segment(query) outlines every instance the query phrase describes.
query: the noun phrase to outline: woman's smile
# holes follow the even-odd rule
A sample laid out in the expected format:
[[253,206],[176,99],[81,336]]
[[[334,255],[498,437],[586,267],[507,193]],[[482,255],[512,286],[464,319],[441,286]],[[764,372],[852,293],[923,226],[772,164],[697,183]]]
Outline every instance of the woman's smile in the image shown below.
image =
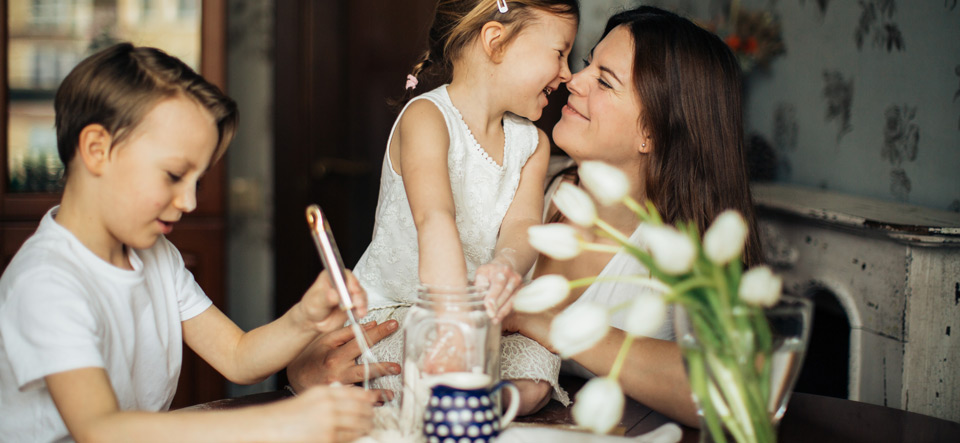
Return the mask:
[[562,108],[562,113],[565,115],[569,115],[573,117],[580,118],[589,121],[589,118],[588,118],[580,112],[569,102]]

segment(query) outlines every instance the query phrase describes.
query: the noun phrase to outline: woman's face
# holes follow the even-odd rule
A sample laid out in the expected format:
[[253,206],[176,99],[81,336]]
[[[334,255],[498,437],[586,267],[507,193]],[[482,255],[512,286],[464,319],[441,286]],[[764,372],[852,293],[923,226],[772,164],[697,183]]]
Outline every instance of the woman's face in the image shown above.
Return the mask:
[[567,103],[562,109],[562,117],[553,130],[554,142],[576,161],[593,160],[606,161],[614,165],[626,165],[639,160],[641,152],[646,152],[639,119],[642,109],[633,80],[634,45],[632,36],[628,29],[621,26],[611,31],[593,50],[587,66],[575,75],[567,84],[570,95]]

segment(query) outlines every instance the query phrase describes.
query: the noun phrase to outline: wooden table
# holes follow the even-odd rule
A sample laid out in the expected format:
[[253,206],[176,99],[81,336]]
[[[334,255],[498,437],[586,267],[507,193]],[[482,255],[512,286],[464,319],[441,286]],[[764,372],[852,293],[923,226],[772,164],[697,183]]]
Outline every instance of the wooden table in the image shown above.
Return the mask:
[[[960,423],[953,422],[910,412],[865,403],[810,394],[794,393],[791,397],[787,411],[781,423],[778,435],[780,443],[829,443],[833,442],[856,443],[889,443],[960,442]],[[628,398],[626,404],[623,418],[615,433],[631,436],[642,435],[672,420],[639,403]],[[574,424],[570,409],[552,400],[546,407],[536,414],[515,420],[518,426],[546,426],[558,428],[573,428]],[[219,410],[268,403],[292,396],[289,391],[280,390],[230,399],[219,400],[186,408],[190,410]],[[561,384],[573,395],[584,383],[583,379],[561,376]],[[699,441],[699,430],[683,426],[683,443],[693,443]]]

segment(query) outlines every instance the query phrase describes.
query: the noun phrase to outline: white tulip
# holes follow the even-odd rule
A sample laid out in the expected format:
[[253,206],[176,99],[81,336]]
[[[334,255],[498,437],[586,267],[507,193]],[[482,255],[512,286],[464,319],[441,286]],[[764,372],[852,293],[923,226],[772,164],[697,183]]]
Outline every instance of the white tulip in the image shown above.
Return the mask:
[[748,233],[748,228],[746,222],[739,212],[732,210],[726,210],[719,215],[708,229],[704,235],[703,242],[704,253],[714,264],[723,265],[739,257],[743,250]]
[[648,292],[641,292],[631,303],[626,314],[625,325],[625,329],[628,334],[635,336],[652,336],[662,326],[667,314],[667,308],[662,296]]
[[557,260],[568,260],[578,255],[582,249],[582,240],[575,227],[561,223],[551,223],[551,224],[532,226],[528,228],[528,240],[531,246],[540,252],[548,256]]
[[606,434],[621,421],[625,402],[623,393],[618,383],[607,377],[595,377],[588,381],[577,394],[572,409],[572,414],[577,424],[599,434]]
[[513,309],[519,312],[535,313],[544,311],[555,306],[567,298],[570,289],[568,280],[561,275],[554,274],[540,277],[518,290],[514,297],[513,304]]
[[609,329],[608,318],[608,313],[605,306],[591,302],[578,302],[568,307],[554,318],[551,324],[549,337],[551,343],[562,358],[567,358],[590,348],[602,339],[607,333]]
[[782,288],[782,279],[778,276],[774,275],[769,267],[765,266],[757,266],[744,273],[741,279],[738,293],[741,299],[750,304],[768,307],[772,306],[777,303],[780,297]]
[[629,190],[629,182],[626,174],[622,171],[606,163],[598,161],[586,161],[579,165],[578,170],[578,174],[583,184],[594,196],[602,205],[611,205],[622,201],[626,196]]
[[569,219],[573,222],[584,227],[589,227],[593,225],[597,218],[597,211],[592,199],[588,194],[577,186],[565,181],[559,186],[552,199],[559,210]]
[[696,249],[690,238],[673,227],[667,226],[658,226],[646,224],[642,226],[641,237],[650,252],[658,269],[669,275],[677,275],[685,273],[691,269],[696,257]]

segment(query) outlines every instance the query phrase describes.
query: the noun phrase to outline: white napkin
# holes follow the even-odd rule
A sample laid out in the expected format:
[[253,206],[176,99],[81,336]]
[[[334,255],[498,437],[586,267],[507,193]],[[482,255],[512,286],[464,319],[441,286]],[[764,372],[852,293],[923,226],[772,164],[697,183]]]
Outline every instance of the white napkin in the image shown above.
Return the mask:
[[532,427],[512,427],[503,432],[497,439],[497,443],[540,443],[546,441],[554,443],[675,443],[680,441],[682,437],[682,429],[674,423],[667,423],[646,434],[634,437],[606,436],[583,432],[546,428]]

